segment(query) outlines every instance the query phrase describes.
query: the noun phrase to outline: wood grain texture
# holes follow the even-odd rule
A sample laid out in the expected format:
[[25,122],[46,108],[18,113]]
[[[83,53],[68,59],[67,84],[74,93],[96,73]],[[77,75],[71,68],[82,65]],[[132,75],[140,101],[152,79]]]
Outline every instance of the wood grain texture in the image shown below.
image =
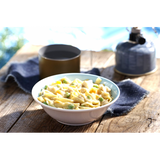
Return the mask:
[[[20,89],[14,81],[14,80],[10,78],[7,82],[8,83],[0,82],[0,126],[0,132],[8,132],[17,121],[22,115],[33,100],[32,96],[31,95],[26,93]],[[13,62],[20,62],[24,61],[29,58],[37,55],[39,48],[43,46],[37,46],[27,45],[23,47],[10,59],[10,60],[0,71],[0,76],[4,75],[6,72],[9,65]]]
[[[99,68],[102,76],[114,81],[120,81],[129,78],[142,87],[150,92],[149,96],[141,101],[135,108],[126,115],[115,117],[111,117],[104,115],[94,122],[84,126],[69,126],[61,124],[52,118],[43,110],[41,106],[34,101],[31,95],[26,93],[19,88],[15,82],[11,79],[6,83],[0,82],[0,132],[38,132],[69,133],[67,132],[76,133],[145,133],[156,133],[160,133],[160,93],[159,89],[160,85],[160,59],[157,59],[157,63],[158,69],[155,73],[150,75],[138,77],[131,77],[119,74],[114,71],[115,63],[115,54],[112,52],[104,52],[86,51],[82,51],[81,56],[81,70],[88,70],[94,67]],[[11,62],[17,61],[21,62],[38,55],[38,50],[43,46],[30,45],[28,44],[21,48],[12,58],[0,71],[0,76],[4,74]]]
[[[160,92],[159,90],[160,86],[160,77],[159,79],[160,74],[160,70],[157,70],[154,74],[146,75],[148,76],[134,77],[129,77],[127,76],[123,78],[129,78],[133,80],[134,82],[150,92],[149,96],[141,101],[133,110],[126,115],[121,116],[117,117],[110,117],[104,116],[100,125],[97,130],[98,134],[100,132],[112,132],[110,133],[125,132],[139,133],[148,132],[160,132],[160,128],[159,130],[160,125],[159,120],[160,120],[159,116],[160,112],[160,98],[159,100]],[[158,68],[160,63],[160,59],[158,59],[157,62]]]
[[47,114],[45,112],[40,105],[33,101],[30,106],[29,106],[25,112],[19,119],[15,125],[11,128],[10,132],[59,132],[63,126],[63,125],[59,123],[55,120],[52,118]]
[[4,96],[2,101],[0,105],[0,132],[7,132],[10,128],[17,120],[23,113],[33,100],[31,95],[25,93],[21,90],[18,87],[13,93],[12,91],[12,96],[11,94],[9,98],[8,95],[7,95],[8,98],[6,100],[6,97],[6,96]]
[[[76,127],[63,125],[59,123],[55,120],[53,119],[47,114],[45,112],[40,105],[33,101],[32,103],[20,117],[17,121],[12,127],[9,131],[10,132],[87,132],[91,133],[96,131],[96,130],[99,125],[101,118],[95,122],[84,126]],[[97,63],[97,60],[103,59],[102,64],[101,62],[101,67],[105,64],[110,55],[114,53],[111,53],[104,57],[104,54],[106,53],[103,52],[99,54],[98,52],[94,52],[93,55],[95,55],[95,57],[93,56],[92,62],[90,62],[91,51],[83,51],[81,54],[81,68],[84,69],[91,69],[91,66],[89,65],[93,65],[94,67],[98,67],[96,61]]]

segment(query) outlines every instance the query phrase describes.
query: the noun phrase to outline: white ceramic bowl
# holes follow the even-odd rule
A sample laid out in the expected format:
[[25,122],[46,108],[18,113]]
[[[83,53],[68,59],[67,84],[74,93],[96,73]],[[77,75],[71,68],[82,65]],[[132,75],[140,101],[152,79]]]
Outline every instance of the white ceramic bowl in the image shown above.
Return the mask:
[[[118,98],[120,94],[120,91],[117,85],[111,81],[107,79],[96,75],[81,73],[68,73],[64,74],[60,74],[48,77],[41,80],[35,84],[32,90],[32,95],[35,101],[38,103],[42,106],[46,113],[59,122],[63,124],[76,126],[80,125],[84,125],[92,122],[96,120],[104,114],[107,110],[109,106],[115,102]],[[113,98],[113,100],[108,104],[101,106],[97,108],[88,109],[82,110],[77,110],[61,109],[52,107],[44,104],[37,100],[38,95],[40,91],[44,86],[61,79],[61,78],[66,77],[67,77],[71,80],[73,80],[76,78],[81,79],[79,80],[84,80],[88,79],[93,80],[94,83],[98,76],[99,77],[102,79],[101,83],[103,83],[111,89],[111,94]]]

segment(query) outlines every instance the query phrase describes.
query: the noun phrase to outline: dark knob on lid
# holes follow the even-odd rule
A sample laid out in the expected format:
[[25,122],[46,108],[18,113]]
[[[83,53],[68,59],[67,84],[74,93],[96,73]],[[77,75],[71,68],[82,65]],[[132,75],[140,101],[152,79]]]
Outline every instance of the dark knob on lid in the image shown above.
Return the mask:
[[146,42],[145,38],[140,35],[137,35],[136,40],[137,43],[140,44],[144,44]]

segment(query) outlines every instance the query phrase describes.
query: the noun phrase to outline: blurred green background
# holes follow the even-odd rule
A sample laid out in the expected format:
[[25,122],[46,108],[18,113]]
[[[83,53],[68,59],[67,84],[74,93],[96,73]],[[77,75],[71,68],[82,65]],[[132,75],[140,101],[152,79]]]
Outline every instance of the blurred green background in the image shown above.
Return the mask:
[[0,32],[0,68],[2,68],[8,61],[17,51],[19,49],[28,41],[24,38],[23,34],[24,32],[22,27],[4,27]]

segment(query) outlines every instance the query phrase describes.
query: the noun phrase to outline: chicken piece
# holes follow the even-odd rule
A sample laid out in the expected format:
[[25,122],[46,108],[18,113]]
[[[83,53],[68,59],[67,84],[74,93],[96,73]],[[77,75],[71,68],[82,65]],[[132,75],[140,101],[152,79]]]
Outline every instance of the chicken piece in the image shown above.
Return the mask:
[[105,86],[107,92],[111,92],[111,89],[109,87]]
[[103,100],[101,104],[104,105],[109,103],[109,101],[108,100],[104,100],[104,102]]
[[59,88],[55,86],[48,86],[48,88],[47,89],[51,92],[55,94],[56,94],[56,91],[60,89]]
[[104,99],[106,99],[110,97],[110,94],[107,92],[103,92],[102,90],[102,94],[101,94]]
[[88,91],[88,89],[86,88],[81,88],[80,91],[82,93],[84,93]]
[[105,86],[104,86],[101,84],[100,84],[98,89],[97,92],[99,94],[103,93],[101,92],[106,92],[106,90]]
[[100,90],[105,91],[106,91],[106,89],[104,85],[100,84],[99,87]]
[[93,87],[93,81],[91,80],[87,80],[89,81],[85,81],[82,83],[82,87],[88,88],[88,89]]
[[73,88],[69,87],[68,88],[66,91],[67,92],[73,92],[75,90]]
[[84,98],[80,93],[77,97],[73,97],[74,103],[84,103],[85,102]]

